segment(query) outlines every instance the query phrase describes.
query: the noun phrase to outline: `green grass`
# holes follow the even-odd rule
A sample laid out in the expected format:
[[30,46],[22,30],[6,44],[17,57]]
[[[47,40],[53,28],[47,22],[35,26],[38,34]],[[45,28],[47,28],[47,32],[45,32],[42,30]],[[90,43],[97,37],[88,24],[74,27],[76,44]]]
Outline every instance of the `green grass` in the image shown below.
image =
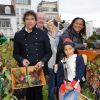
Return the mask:
[[43,90],[42,88],[43,94],[43,100],[48,100],[48,87],[47,86],[43,86]]

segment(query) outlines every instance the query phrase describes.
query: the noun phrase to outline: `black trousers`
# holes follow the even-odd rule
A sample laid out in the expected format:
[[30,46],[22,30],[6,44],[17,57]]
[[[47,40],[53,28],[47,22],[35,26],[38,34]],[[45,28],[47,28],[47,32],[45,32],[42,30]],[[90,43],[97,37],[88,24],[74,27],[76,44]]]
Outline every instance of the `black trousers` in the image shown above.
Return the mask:
[[23,100],[24,98],[24,96],[26,96],[26,100],[43,100],[42,91],[42,86],[35,86],[37,87],[32,87],[25,89],[21,89],[15,90],[14,94],[18,99],[19,100]]
[[20,89],[14,90],[14,94],[18,99],[19,100],[25,99],[24,98],[25,95],[26,97],[26,90],[28,89],[24,88],[26,89]]
[[26,100],[43,100],[42,91],[42,86],[36,86],[38,87],[33,87],[27,88],[26,96]]

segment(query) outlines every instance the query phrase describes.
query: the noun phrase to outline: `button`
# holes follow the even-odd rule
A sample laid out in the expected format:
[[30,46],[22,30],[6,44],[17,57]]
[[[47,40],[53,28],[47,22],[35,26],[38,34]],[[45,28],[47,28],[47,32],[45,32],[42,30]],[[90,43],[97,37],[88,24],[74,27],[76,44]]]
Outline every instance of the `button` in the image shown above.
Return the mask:
[[28,44],[25,44],[26,47]]
[[39,59],[35,60],[38,61],[38,60]]
[[28,51],[28,49],[25,50]]
[[39,55],[37,54],[36,54],[37,56]]
[[37,33],[36,32],[36,34],[37,34]]
[[38,45],[38,43],[35,43],[35,45]]
[[26,41],[26,38],[25,39]]
[[28,58],[28,55],[27,56]]
[[36,52],[38,50],[36,47]]
[[25,34],[24,35],[25,37]]
[[37,38],[36,37],[36,39],[37,39]]

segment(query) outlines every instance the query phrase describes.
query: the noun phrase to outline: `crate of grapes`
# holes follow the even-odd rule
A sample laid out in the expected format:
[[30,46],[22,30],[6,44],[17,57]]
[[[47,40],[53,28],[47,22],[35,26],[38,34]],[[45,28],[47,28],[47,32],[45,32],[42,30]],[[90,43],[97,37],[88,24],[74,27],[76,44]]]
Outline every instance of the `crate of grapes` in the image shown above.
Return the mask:
[[12,89],[16,89],[25,88],[39,86],[47,84],[46,83],[44,76],[43,70],[42,69],[40,70],[37,69],[33,66],[28,67],[26,69],[26,67],[12,68],[11,69],[12,84]]

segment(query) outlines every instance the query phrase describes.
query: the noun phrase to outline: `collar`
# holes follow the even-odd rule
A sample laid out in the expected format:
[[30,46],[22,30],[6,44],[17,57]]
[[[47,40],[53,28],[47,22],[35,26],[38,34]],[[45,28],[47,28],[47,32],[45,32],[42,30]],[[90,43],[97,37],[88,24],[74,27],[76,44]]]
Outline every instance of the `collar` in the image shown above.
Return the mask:
[[61,61],[62,63],[65,62],[70,59],[78,57],[77,56],[77,54],[74,54],[69,57],[63,57],[63,59]]
[[30,32],[28,32],[27,28],[25,26],[25,31],[28,33],[31,33],[33,30]]
[[32,32],[28,32],[26,27],[25,26],[21,29],[24,31],[28,33],[31,33],[36,30],[36,26],[35,25],[32,29]]

